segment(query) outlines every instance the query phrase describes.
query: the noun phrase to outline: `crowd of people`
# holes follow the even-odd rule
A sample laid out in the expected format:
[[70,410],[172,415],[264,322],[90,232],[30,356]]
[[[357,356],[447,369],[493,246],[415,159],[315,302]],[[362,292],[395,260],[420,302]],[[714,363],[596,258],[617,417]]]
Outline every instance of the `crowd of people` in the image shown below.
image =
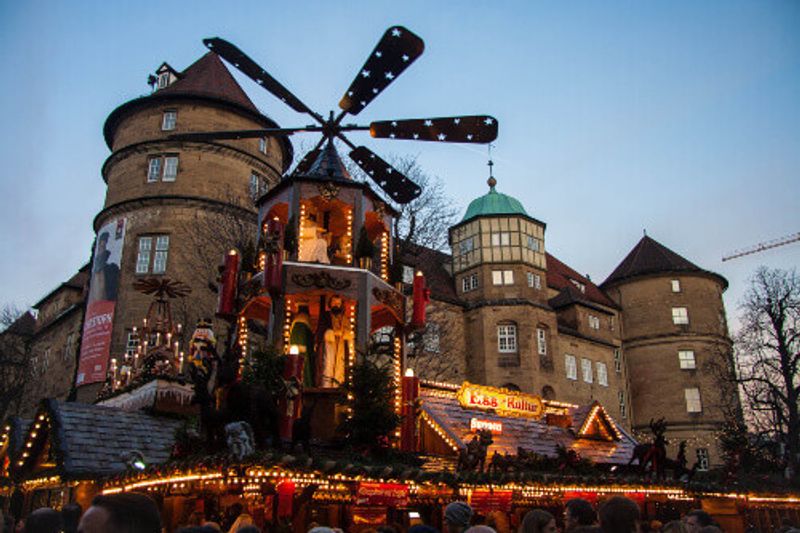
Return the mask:
[[[554,514],[542,509],[534,509],[525,514],[516,532],[512,528],[502,512],[485,516],[476,514],[467,503],[458,501],[448,504],[444,510],[443,533],[580,533],[592,532],[609,533],[717,533],[725,531],[703,510],[691,510],[682,519],[666,523],[642,521],[638,504],[632,500],[618,495],[603,502],[597,512],[589,501],[577,498],[566,501],[561,529]],[[0,515],[0,533],[169,533],[163,524],[155,501],[143,494],[131,492],[97,496],[85,513],[78,504],[67,505],[60,512],[50,508],[41,508],[34,511],[25,519],[16,523]],[[244,511],[232,518],[232,523],[221,525],[215,522],[207,522],[201,525],[177,528],[174,533],[269,533],[256,526],[252,517]],[[398,527],[387,525],[376,528],[361,529],[359,533],[440,533],[435,527],[417,523],[404,532]],[[345,533],[340,529],[313,524],[307,533]],[[785,523],[776,533],[800,533],[792,524]]]

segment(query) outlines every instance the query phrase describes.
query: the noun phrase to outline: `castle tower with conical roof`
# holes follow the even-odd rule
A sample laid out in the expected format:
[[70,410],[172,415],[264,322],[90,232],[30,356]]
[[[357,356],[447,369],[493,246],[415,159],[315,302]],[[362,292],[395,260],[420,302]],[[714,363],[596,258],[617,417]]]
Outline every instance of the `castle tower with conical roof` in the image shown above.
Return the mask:
[[650,419],[665,418],[668,426],[669,456],[674,457],[680,442],[687,441],[687,458],[690,467],[698,458],[701,467],[719,463],[716,434],[724,422],[723,410],[737,400],[722,396],[715,372],[730,363],[731,341],[728,335],[722,294],[728,283],[721,275],[704,270],[648,236],[644,236],[600,287],[623,309],[621,333],[623,342],[623,352],[630,379],[633,430],[648,439]]
[[452,268],[457,294],[466,303],[465,328],[467,350],[466,371],[468,379],[479,383],[520,386],[520,375],[537,375],[540,363],[536,354],[537,330],[556,332],[555,316],[547,309],[546,264],[544,237],[546,224],[529,215],[517,199],[497,191],[495,178],[488,179],[489,192],[472,201],[461,221],[449,229],[449,239],[452,250]]
[[140,326],[152,298],[133,290],[133,282],[149,277],[177,279],[191,286],[191,295],[173,304],[174,320],[184,324],[184,346],[197,318],[213,313],[217,296],[207,287],[217,279],[217,267],[227,250],[257,236],[257,210],[253,201],[277,183],[292,161],[292,146],[285,137],[223,141],[178,141],[169,136],[189,132],[267,128],[278,126],[256,108],[215,53],[209,52],[181,73],[163,63],[151,78],[153,93],[122,104],[109,115],[102,132],[112,153],[101,168],[107,187],[106,202],[93,223],[98,236],[81,352],[81,363],[76,378],[79,399],[91,401],[105,376],[111,358],[120,358],[136,342],[133,326]]

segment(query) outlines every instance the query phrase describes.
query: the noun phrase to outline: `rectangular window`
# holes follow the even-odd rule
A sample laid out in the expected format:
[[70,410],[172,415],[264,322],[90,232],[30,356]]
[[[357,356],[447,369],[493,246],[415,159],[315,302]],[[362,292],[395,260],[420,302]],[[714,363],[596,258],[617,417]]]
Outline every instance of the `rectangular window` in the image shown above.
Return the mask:
[[177,120],[177,111],[173,110],[168,110],[163,113],[162,124],[162,130],[167,131],[174,130],[176,126]]
[[478,288],[478,278],[477,274],[473,274],[462,278],[462,292],[468,292],[474,290]]
[[582,373],[583,381],[587,383],[593,383],[593,378],[592,361],[586,358],[581,358],[582,369]]
[[493,270],[492,275],[493,285],[513,285],[514,281],[513,278],[513,270]]
[[176,156],[166,156],[164,166],[164,173],[161,181],[175,181],[178,171],[178,166],[179,158]]
[[492,279],[493,285],[502,285],[503,283],[503,275],[502,271],[497,270],[493,270],[495,271],[492,271]]
[[592,315],[588,315],[588,323],[590,328],[592,329],[599,330],[600,328],[600,321],[599,317]]
[[547,350],[546,331],[542,328],[537,328],[537,350],[539,355],[547,355]]
[[130,356],[132,357],[136,353],[139,341],[138,333],[131,331],[129,331],[127,335],[126,346],[126,355]]
[[71,333],[67,336],[64,350],[63,356],[65,360],[71,358],[74,353],[76,340],[77,337],[75,333]]
[[575,355],[565,354],[565,361],[566,375],[567,379],[573,380],[577,380],[577,361]]
[[597,381],[599,385],[607,387],[608,385],[608,376],[607,367],[606,363],[602,362],[597,362],[596,365]]
[[459,246],[459,250],[462,254],[470,252],[474,249],[474,237],[469,237],[461,242]]
[[495,232],[491,234],[491,240],[492,246],[506,246],[510,245],[510,232]]
[[540,247],[539,240],[532,236],[527,236],[527,247],[531,250],[535,251],[539,251]]
[[689,324],[688,312],[687,308],[683,307],[672,307],[672,315],[673,323],[677,325],[684,324]]
[[506,285],[513,285],[514,282],[513,277],[513,271],[511,270],[504,270],[503,273],[503,284]]
[[617,373],[621,373],[622,367],[621,349],[615,349],[614,352],[614,364],[615,372]]
[[685,393],[686,409],[688,413],[697,413],[702,412],[702,405],[700,396],[700,392],[698,388],[685,388]]
[[414,269],[407,265],[402,265],[402,282],[405,284],[413,284],[414,274]]
[[[136,274],[145,274],[151,272],[154,274],[161,274],[165,272],[167,261],[169,245],[169,235],[159,235],[157,236],[145,236],[139,237],[136,270]],[[155,241],[155,250],[152,249]]]
[[161,176],[162,157],[154,157],[149,159],[147,181],[150,182],[155,182],[159,180]]
[[681,288],[680,281],[678,280],[671,280],[671,284],[672,292],[677,293],[681,292]]
[[623,391],[619,391],[618,394],[619,406],[620,418],[625,419],[627,416],[627,410],[626,406],[625,395]]
[[164,72],[159,74],[158,79],[158,88],[161,89],[167,87],[169,84],[170,76],[169,72]]
[[266,154],[267,152],[267,139],[262,137],[258,139],[258,149],[260,153]]
[[678,350],[680,369],[696,369],[695,353],[691,350]]
[[579,290],[583,293],[585,293],[586,288],[585,284],[577,280],[573,279],[570,278],[571,283]]
[[540,275],[532,272],[527,272],[527,278],[528,286],[537,289],[541,289],[541,279]]
[[152,272],[155,274],[165,273],[166,269],[167,260],[169,245],[169,236],[165,235],[161,235],[157,237],[156,242],[155,253]]
[[137,259],[136,268],[136,273],[138,274],[149,273],[150,259],[152,247],[152,237],[148,236],[139,238]]
[[709,454],[707,448],[697,448],[696,450],[697,464],[698,466],[697,471],[709,471]]
[[470,287],[470,278],[469,276],[465,276],[462,280],[462,292],[468,292],[471,290]]
[[498,351],[501,353],[512,353],[517,351],[516,325],[510,324],[498,325],[497,332],[498,330]]
[[440,334],[438,325],[433,323],[429,323],[423,335],[423,346],[425,351],[431,353],[440,353]]
[[609,318],[609,328],[612,332],[614,329],[615,323],[615,319],[613,315]]

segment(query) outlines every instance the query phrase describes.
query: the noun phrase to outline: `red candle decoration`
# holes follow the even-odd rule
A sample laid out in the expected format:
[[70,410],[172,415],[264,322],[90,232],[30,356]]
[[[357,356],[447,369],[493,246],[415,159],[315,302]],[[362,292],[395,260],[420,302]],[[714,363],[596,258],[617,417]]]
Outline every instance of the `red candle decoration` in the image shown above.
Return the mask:
[[304,355],[299,353],[296,347],[291,347],[284,366],[283,373],[283,378],[287,385],[287,390],[284,396],[279,403],[280,416],[279,431],[281,439],[285,442],[291,442],[293,435],[293,423],[302,414],[302,391],[304,360]]
[[411,325],[414,328],[423,328],[426,324],[426,307],[430,300],[430,291],[426,286],[424,275],[419,270],[414,277],[413,286],[413,309]]
[[420,382],[418,377],[414,376],[413,370],[409,368],[402,379],[401,428],[401,450],[407,452],[417,452],[416,418],[415,405],[419,396],[420,386]]
[[232,249],[225,256],[220,285],[217,313],[218,316],[232,316],[235,312],[235,306],[238,284],[238,276],[240,257],[238,250]]
[[266,253],[263,283],[264,289],[274,296],[279,293],[282,287],[282,272],[284,229],[284,224],[277,219],[274,219],[267,222],[264,247]]
[[293,509],[293,499],[295,491],[295,483],[287,480],[279,483],[276,488],[278,497],[278,505],[277,514],[279,518],[291,518]]

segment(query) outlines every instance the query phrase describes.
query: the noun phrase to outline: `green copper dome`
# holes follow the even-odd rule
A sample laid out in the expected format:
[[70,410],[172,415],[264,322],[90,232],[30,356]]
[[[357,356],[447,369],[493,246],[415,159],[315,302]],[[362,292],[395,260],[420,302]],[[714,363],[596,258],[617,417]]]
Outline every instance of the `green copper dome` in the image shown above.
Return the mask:
[[495,188],[496,182],[495,178],[491,178],[487,181],[491,189],[487,194],[477,198],[470,203],[464,216],[461,222],[464,222],[473,218],[481,216],[510,215],[521,215],[528,216],[527,212],[518,200],[505,194],[497,192]]

